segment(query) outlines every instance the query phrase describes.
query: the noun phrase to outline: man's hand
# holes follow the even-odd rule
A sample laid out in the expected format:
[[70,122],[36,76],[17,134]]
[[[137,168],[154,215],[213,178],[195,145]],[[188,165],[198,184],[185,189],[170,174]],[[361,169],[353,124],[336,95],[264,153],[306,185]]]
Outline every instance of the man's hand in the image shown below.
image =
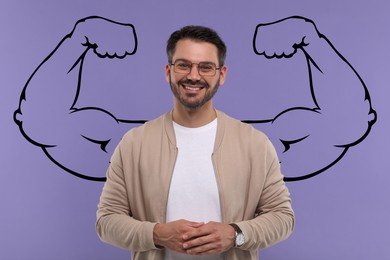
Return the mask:
[[234,246],[235,232],[233,227],[225,223],[209,222],[209,223],[202,225],[195,229],[192,229],[185,233],[184,233],[183,237],[184,241],[183,246],[185,253],[195,255],[204,255],[215,254],[224,252],[228,250]]
[[[184,220],[179,220],[171,222],[164,224],[156,224],[153,232],[154,242],[156,246],[162,246],[171,250],[182,253],[186,253],[183,246],[185,233],[186,234],[195,232],[197,228],[198,228],[205,224],[201,222],[195,222]],[[190,236],[187,237],[190,238]]]

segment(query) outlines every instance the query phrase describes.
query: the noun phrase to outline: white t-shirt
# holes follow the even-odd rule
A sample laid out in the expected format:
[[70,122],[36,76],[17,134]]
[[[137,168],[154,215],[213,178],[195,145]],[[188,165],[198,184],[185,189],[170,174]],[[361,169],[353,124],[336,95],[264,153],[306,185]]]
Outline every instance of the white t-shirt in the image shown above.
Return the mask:
[[[213,122],[198,128],[188,128],[174,123],[174,128],[178,150],[178,154],[171,181],[168,199],[166,222],[182,219],[199,222],[207,222],[212,221],[221,222],[221,211],[218,188],[211,155],[212,156],[215,140],[217,125],[217,118]],[[214,255],[203,257],[181,254],[167,250],[165,260],[211,259],[222,259],[222,256]]]

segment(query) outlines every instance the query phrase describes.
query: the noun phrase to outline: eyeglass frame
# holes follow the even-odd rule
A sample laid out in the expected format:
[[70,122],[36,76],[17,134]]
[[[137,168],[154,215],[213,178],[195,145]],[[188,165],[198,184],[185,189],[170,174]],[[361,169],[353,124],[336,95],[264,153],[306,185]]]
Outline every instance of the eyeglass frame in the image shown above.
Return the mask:
[[[208,62],[206,61],[204,62],[194,63],[190,61],[183,59],[178,59],[174,61],[176,62],[170,63],[171,66],[173,66],[175,74],[176,73],[183,74],[190,74],[192,70],[193,66],[193,65],[197,65],[197,70],[199,75],[201,76],[208,77],[212,77],[216,75],[217,71],[217,70],[221,70],[222,66],[219,67],[218,68],[216,64],[212,62]],[[202,64],[206,64],[211,65],[215,67],[214,74],[212,75],[207,75],[201,74],[199,67]],[[176,71],[176,65],[175,65],[177,61],[182,61],[180,62],[191,64],[190,70],[187,73],[181,72]]]

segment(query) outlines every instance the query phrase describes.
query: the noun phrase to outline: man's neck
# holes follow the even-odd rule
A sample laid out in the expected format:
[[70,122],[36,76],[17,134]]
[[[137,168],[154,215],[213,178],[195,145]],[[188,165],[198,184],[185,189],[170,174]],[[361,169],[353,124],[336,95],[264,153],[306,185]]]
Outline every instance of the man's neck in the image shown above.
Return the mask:
[[173,120],[178,124],[187,127],[194,128],[203,126],[213,121],[216,117],[216,112],[212,104],[212,102],[209,102],[209,103],[195,110],[191,110],[182,106],[174,106],[173,113]]

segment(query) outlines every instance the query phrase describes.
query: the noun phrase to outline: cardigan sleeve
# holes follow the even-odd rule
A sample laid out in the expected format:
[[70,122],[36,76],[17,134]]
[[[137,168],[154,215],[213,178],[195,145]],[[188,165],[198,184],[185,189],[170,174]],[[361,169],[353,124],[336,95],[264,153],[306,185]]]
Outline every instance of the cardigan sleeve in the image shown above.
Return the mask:
[[97,233],[101,240],[105,242],[126,250],[133,251],[145,251],[157,249],[153,241],[153,230],[156,223],[136,220],[132,217],[131,206],[127,197],[126,182],[124,173],[121,149],[121,144],[119,144],[112,157],[110,165],[107,171],[107,180],[104,185],[98,206],[96,228]]
[[266,144],[266,156],[265,161],[267,172],[263,190],[258,203],[258,207],[256,215],[253,219],[237,223],[246,237],[246,243],[240,248],[244,250],[259,250],[270,246],[285,239],[287,239],[292,232],[295,222],[294,213],[291,206],[291,200],[289,192],[283,180],[283,176],[280,170],[280,164],[276,152],[272,144],[269,140]]

